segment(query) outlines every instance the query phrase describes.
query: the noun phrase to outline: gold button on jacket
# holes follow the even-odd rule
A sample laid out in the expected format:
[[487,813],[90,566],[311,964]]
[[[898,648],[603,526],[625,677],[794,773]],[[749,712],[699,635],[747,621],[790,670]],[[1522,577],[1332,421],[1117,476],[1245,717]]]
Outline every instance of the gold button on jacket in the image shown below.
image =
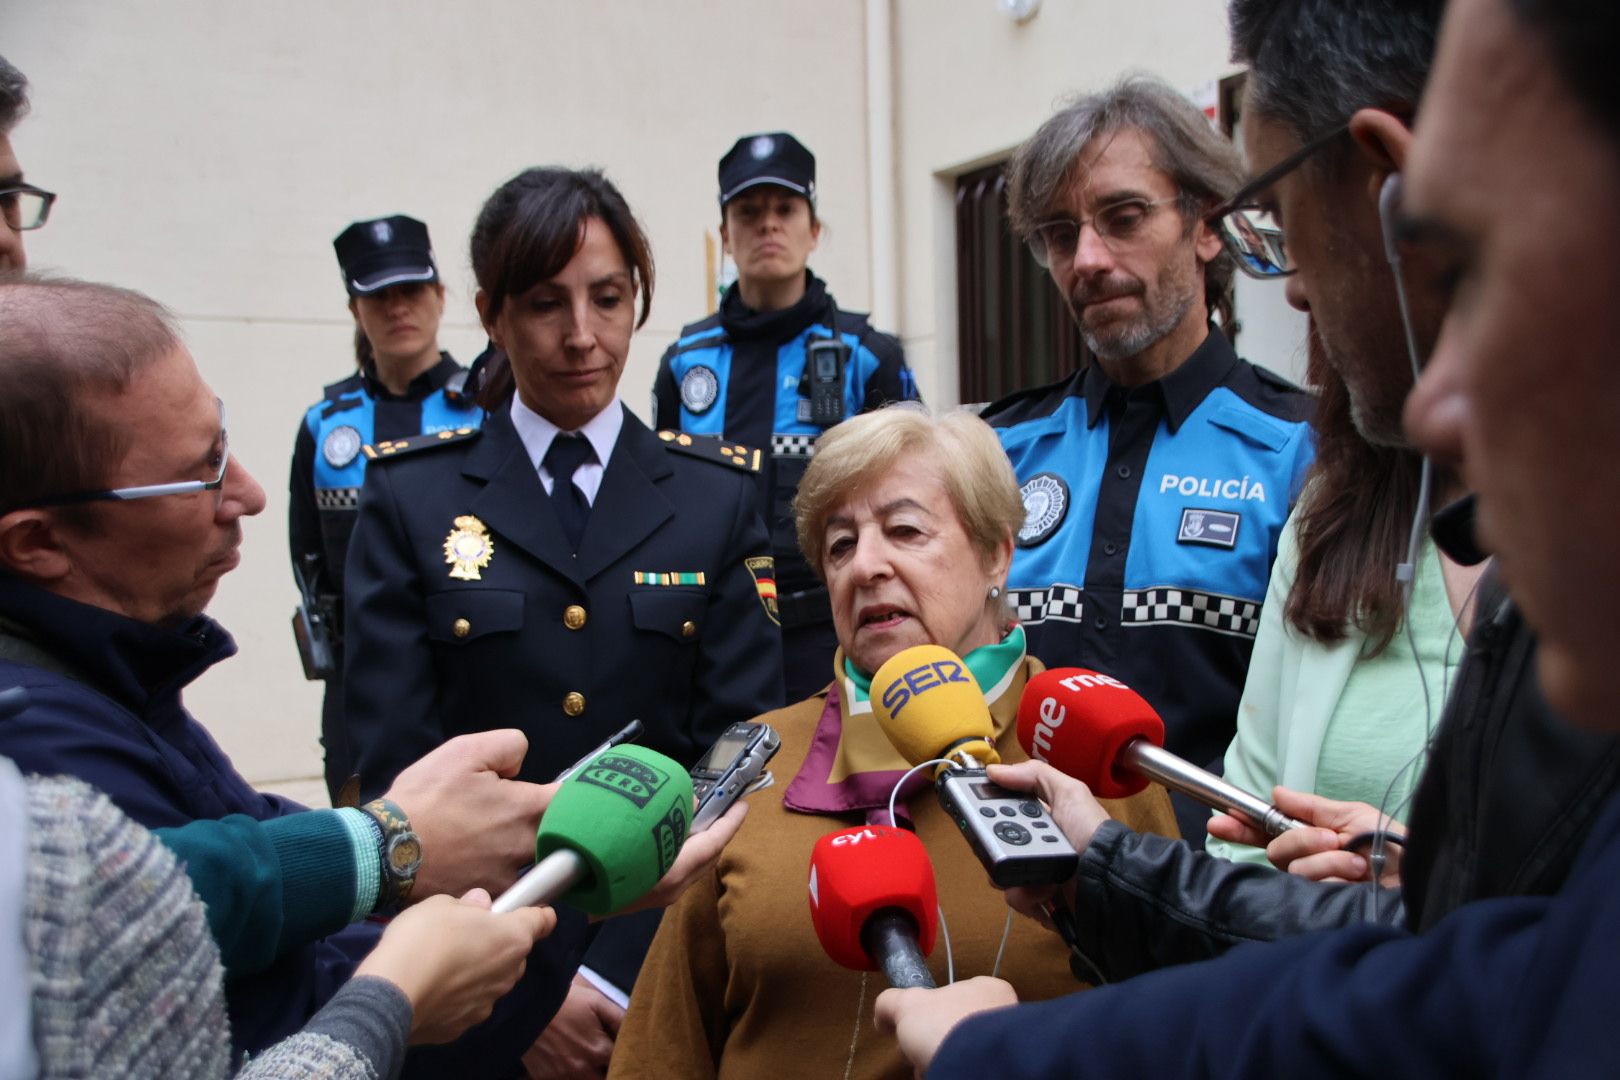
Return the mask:
[[578,605],[568,605],[563,614],[563,623],[570,630],[579,630],[586,624],[587,618],[586,610]]
[[458,639],[467,637],[471,629],[471,623],[465,618],[457,618],[452,625],[452,633]]
[[573,717],[580,716],[585,710],[585,697],[577,691],[568,693],[563,700],[563,709],[566,715]]
[[694,622],[690,620],[685,620],[681,627],[681,634],[683,638],[692,638],[696,633],[697,628]]

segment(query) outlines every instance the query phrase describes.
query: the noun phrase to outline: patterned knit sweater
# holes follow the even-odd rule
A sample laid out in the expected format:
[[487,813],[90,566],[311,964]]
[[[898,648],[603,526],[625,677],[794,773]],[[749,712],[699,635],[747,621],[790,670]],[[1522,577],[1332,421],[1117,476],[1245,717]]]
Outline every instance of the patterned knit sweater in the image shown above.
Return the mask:
[[[203,907],[171,852],[94,790],[73,780],[28,778],[29,845],[23,939],[31,963],[33,1027],[42,1080],[116,1077],[215,1080],[233,1075],[220,962]],[[299,1033],[265,1050],[235,1074],[244,1080],[385,1080],[398,1074],[410,1020],[410,1005],[399,990],[381,979],[354,979]]]

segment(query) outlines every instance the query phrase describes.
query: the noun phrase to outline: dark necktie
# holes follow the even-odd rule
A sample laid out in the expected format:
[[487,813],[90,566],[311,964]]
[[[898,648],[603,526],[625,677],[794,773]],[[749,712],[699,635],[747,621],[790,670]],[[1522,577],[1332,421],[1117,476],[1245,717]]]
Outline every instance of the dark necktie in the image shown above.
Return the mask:
[[551,500],[571,548],[577,552],[590,511],[590,505],[584,495],[572,481],[573,475],[579,466],[595,459],[594,449],[586,439],[577,435],[558,434],[553,440],[542,463],[553,479]]

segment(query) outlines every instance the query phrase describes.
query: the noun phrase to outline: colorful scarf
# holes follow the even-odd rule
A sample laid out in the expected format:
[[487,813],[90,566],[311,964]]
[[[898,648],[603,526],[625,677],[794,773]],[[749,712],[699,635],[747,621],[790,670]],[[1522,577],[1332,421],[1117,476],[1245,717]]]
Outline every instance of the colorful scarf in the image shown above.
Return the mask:
[[[835,683],[827,692],[826,702],[805,761],[783,794],[783,805],[793,811],[816,814],[845,814],[864,810],[869,823],[888,823],[887,808],[891,792],[910,766],[884,736],[873,715],[870,699],[870,676],[858,671],[839,649],[834,659]],[[1027,678],[1025,635],[1016,625],[1001,642],[973,650],[963,659],[984,692],[998,742],[1015,722],[1018,702]],[[897,815],[904,816],[904,802],[930,784],[930,769],[916,772],[904,784],[897,801]]]

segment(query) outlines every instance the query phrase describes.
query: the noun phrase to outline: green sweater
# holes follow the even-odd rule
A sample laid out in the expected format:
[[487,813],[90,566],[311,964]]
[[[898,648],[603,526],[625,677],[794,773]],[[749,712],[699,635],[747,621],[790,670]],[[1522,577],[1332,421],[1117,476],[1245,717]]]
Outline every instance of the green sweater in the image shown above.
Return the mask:
[[357,809],[306,811],[260,822],[245,815],[195,821],[181,827],[155,830],[155,834],[180,860],[207,910],[208,921],[229,979],[262,970],[287,951],[334,932],[370,913],[376,902],[380,875],[378,846],[370,820]]

